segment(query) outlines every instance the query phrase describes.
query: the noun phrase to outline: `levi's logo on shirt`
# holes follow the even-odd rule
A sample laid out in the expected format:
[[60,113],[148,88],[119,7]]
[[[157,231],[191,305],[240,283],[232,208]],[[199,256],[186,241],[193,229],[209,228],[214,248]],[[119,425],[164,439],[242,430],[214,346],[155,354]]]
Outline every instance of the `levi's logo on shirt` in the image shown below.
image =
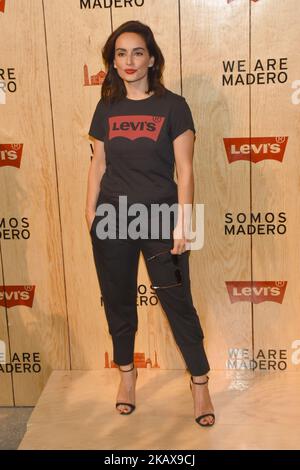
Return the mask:
[[133,140],[142,137],[148,138],[154,140],[152,141],[157,141],[163,124],[166,117],[159,116],[147,115],[125,115],[121,116],[115,116],[109,117],[109,136],[108,134],[109,141],[115,137],[124,137]]

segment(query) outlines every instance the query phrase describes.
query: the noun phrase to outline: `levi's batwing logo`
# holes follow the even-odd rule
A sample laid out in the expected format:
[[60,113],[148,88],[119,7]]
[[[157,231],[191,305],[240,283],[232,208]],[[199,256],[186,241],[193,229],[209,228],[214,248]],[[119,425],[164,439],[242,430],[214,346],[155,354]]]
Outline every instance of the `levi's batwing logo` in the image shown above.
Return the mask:
[[125,115],[123,116],[115,116],[109,117],[109,133],[108,138],[110,140],[116,137],[124,137],[131,140],[134,140],[141,137],[152,139],[153,141],[157,141],[163,124],[166,117],[159,116],[147,115]]

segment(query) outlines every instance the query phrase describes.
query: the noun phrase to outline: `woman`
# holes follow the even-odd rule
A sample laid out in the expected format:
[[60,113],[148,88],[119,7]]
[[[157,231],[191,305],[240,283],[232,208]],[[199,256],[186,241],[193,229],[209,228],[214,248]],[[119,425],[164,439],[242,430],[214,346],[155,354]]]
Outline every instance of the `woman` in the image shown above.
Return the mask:
[[[215,417],[207,385],[209,366],[203,344],[203,332],[191,297],[189,273],[189,256],[184,235],[177,236],[183,219],[178,213],[171,215],[169,236],[162,236],[160,229],[158,237],[149,237],[149,223],[158,220],[151,214],[143,225],[143,237],[120,236],[120,226],[129,228],[128,218],[124,223],[119,205],[122,195],[130,207],[137,202],[148,210],[155,204],[166,203],[168,208],[177,203],[179,208],[193,203],[193,157],[195,130],[190,108],[184,98],[165,88],[162,82],[164,59],[149,27],[137,21],[128,21],[117,28],[109,37],[102,51],[102,55],[107,71],[102,87],[101,96],[94,113],[89,132],[94,141],[94,155],[89,169],[86,209],[86,218],[92,241],[94,259],[103,300],[105,313],[113,343],[114,361],[120,370],[121,380],[117,396],[116,408],[122,414],[130,414],[135,408],[135,388],[137,372],[133,362],[135,335],[138,323],[136,303],[137,289],[137,274],[139,255],[142,251],[153,287],[166,314],[176,341],[191,374],[190,386],[193,396],[196,422],[202,426],[214,425]],[[111,218],[107,222],[101,209],[109,204],[115,211],[109,212]],[[104,237],[104,221],[114,228],[112,236]],[[178,186],[173,179],[174,162],[176,166]],[[131,213],[129,221],[133,222]]]

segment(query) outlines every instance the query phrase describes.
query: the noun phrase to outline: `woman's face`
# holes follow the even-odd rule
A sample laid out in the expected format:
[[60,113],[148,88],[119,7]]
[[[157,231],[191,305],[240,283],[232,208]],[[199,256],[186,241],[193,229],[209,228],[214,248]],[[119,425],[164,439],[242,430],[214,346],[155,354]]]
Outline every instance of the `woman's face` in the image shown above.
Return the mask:
[[148,68],[154,64],[154,57],[150,57],[143,37],[136,33],[128,32],[121,34],[117,39],[115,45],[114,67],[116,68],[119,75],[122,79],[128,82],[136,82],[148,76]]

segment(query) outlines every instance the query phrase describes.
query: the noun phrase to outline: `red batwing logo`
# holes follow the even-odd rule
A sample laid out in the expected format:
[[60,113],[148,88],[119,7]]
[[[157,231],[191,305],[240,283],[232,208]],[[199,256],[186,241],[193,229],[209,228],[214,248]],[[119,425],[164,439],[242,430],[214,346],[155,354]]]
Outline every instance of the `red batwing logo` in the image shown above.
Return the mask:
[[22,153],[23,148],[23,144],[0,144],[0,167],[3,166],[13,166],[19,168],[20,168]]
[[253,163],[257,163],[263,160],[275,160],[282,162],[288,139],[288,137],[258,137],[232,138],[225,138],[223,139],[229,164],[241,160],[251,161]]
[[6,285],[4,286],[0,286],[0,305],[8,308],[13,307],[19,305],[24,305],[30,307],[32,307],[35,289],[35,285]]
[[271,301],[276,302],[281,304],[284,296],[287,284],[287,281],[231,281],[226,283],[227,290],[230,298],[231,303],[234,303],[242,301],[246,301],[251,302],[257,304],[266,301]]
[[166,117],[159,116],[145,115],[125,115],[123,116],[114,116],[109,118],[109,140],[110,140],[116,137],[124,137],[128,139],[133,140],[143,137],[148,138],[154,141],[157,141],[163,124]]

